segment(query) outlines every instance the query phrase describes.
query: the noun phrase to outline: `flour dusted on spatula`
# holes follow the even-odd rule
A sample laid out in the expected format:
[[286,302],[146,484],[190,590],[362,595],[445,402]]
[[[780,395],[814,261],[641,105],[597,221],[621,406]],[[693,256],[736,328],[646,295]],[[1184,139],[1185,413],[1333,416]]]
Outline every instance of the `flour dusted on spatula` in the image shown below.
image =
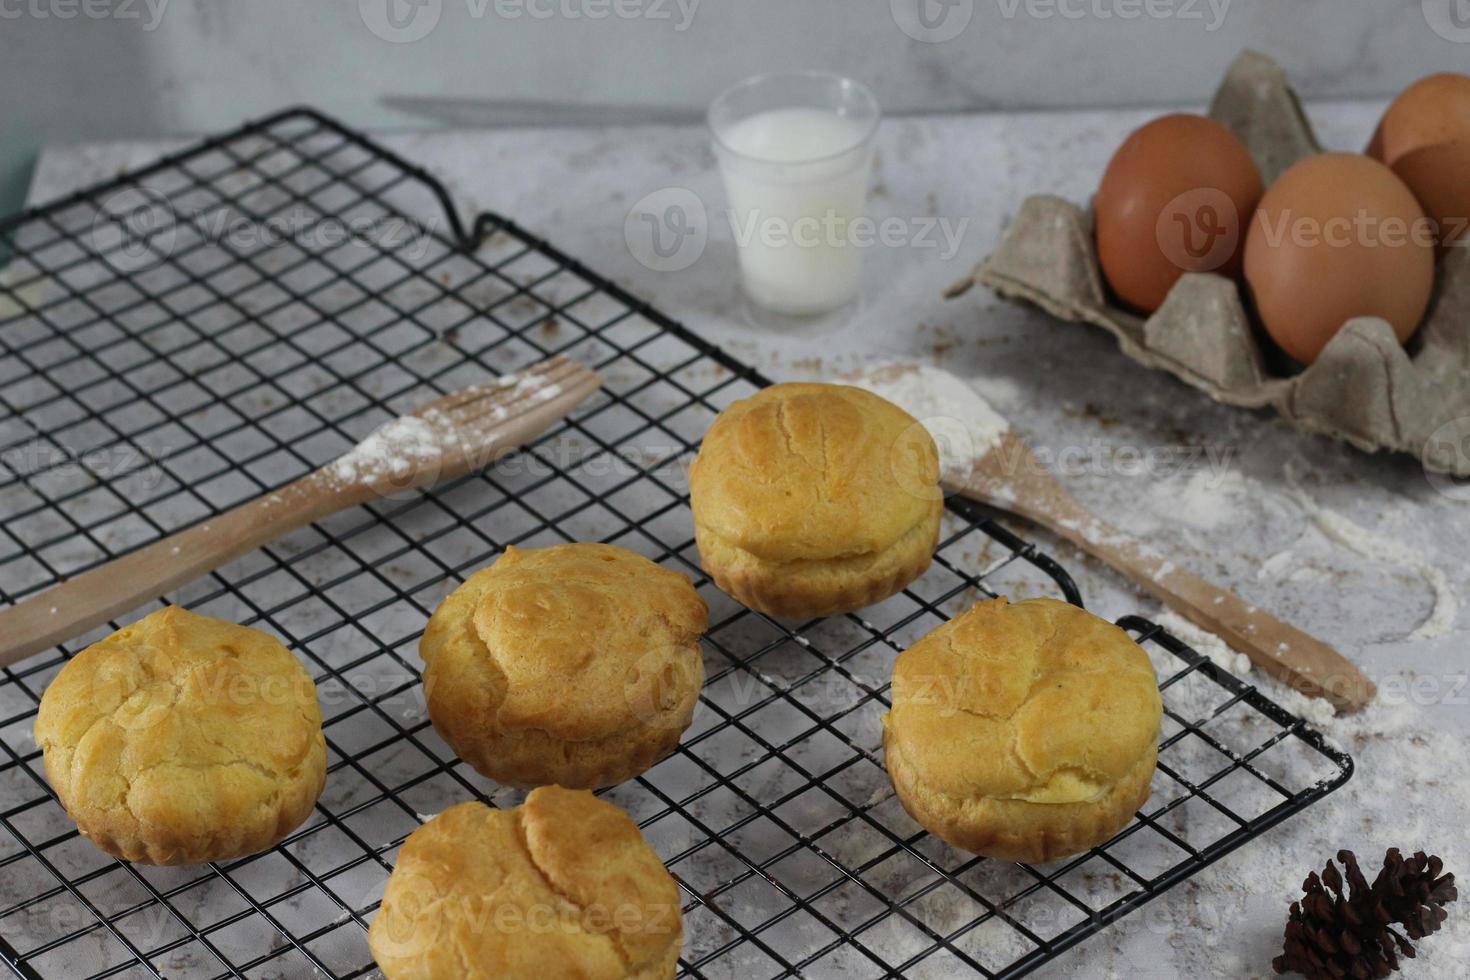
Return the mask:
[[[441,410],[430,409],[389,421],[375,430],[330,466],[333,477],[345,483],[374,482],[384,478],[400,481],[423,466],[441,458],[457,436],[454,419]],[[482,442],[494,437],[493,425],[524,411],[528,405],[547,401],[561,394],[561,385],[539,373],[505,375],[491,382],[465,390],[466,395],[478,393],[484,400],[483,409],[470,415],[477,440]],[[470,400],[455,410],[474,408],[479,402]]]
[[333,464],[331,471],[334,477],[344,483],[355,483],[385,477],[403,476],[425,462],[436,458],[443,452],[443,439],[449,429],[447,421],[435,417],[441,414],[436,412],[427,417],[405,416],[392,420],[375,430]]
[[922,423],[934,439],[939,449],[942,470],[947,475],[958,477],[968,475],[974,463],[997,445],[1010,425],[985,399],[963,380],[941,369],[915,364],[896,363],[871,367],[849,377],[848,381],[894,403]]

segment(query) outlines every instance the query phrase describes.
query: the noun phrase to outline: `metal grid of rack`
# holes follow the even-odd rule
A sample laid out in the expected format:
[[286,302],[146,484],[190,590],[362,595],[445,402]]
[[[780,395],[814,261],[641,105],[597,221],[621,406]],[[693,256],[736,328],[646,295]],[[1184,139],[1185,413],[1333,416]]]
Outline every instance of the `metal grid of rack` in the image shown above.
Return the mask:
[[1039,868],[974,858],[930,838],[901,811],[882,770],[879,720],[897,651],[978,598],[1005,592],[1081,599],[1060,566],[974,508],[951,506],[933,568],[904,593],[858,614],[792,625],[739,608],[700,573],[686,503],[684,466],[713,415],[766,380],[510,221],[484,214],[467,228],[432,176],[317,112],[284,111],[2,224],[0,231],[0,515],[0,601],[16,602],[71,574],[298,477],[406,408],[470,381],[563,352],[598,368],[606,387],[562,426],[478,476],[352,511],[295,533],[180,590],[170,600],[280,635],[317,680],[330,752],[328,784],[312,818],[272,851],[226,864],[163,869],[114,862],[81,838],[49,791],[30,732],[39,696],[66,658],[123,621],[0,673],[0,960],[19,976],[359,977],[373,973],[364,935],[401,841],[429,815],[470,796],[507,806],[521,799],[459,763],[428,723],[417,674],[416,637],[439,599],[506,545],[602,539],[688,573],[711,605],[702,706],[679,751],[638,779],[606,793],[633,815],[683,887],[686,938],[681,976],[1014,977],[1028,972],[1342,785],[1352,762],[1291,715],[1144,620],[1123,620],[1155,660],[1167,708],[1159,771],[1147,810],[1105,847]]

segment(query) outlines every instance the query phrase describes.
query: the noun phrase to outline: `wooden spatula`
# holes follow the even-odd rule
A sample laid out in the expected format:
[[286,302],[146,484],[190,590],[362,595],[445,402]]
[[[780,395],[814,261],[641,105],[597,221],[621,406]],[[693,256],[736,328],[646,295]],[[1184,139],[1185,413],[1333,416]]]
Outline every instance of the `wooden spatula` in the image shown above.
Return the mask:
[[[1018,434],[1008,427],[996,442],[968,467],[962,465],[944,472],[945,490],[1025,518],[1068,540],[1130,578],[1171,609],[1202,628],[1217,635],[1273,677],[1310,696],[1325,698],[1339,710],[1354,711],[1372,701],[1377,688],[1359,669],[1331,647],[1170,562],[1158,552],[1091,514],[1056,481]],[[918,418],[950,412],[1001,422],[965,382],[934,369],[913,400],[927,404],[904,405],[902,380],[921,370],[916,364],[891,364],[849,376],[846,380],[892,398]],[[942,387],[952,398],[975,399],[977,404],[939,406],[928,390]]]
[[538,436],[598,389],[601,381],[593,371],[562,356],[539,363],[520,373],[456,391],[383,426],[342,457],[277,490],[63,582],[0,612],[0,668],[70,639],[311,522],[353,506],[459,477],[490,463]]
[[1091,514],[1056,481],[1016,432],[1008,429],[997,444],[978,460],[969,474],[946,483],[946,488],[965,497],[1014,513],[1046,528],[1118,570],[1186,619],[1217,635],[1271,676],[1310,696],[1325,698],[1340,711],[1356,711],[1372,701],[1377,687],[1362,671],[1331,647],[1167,560],[1163,555]]

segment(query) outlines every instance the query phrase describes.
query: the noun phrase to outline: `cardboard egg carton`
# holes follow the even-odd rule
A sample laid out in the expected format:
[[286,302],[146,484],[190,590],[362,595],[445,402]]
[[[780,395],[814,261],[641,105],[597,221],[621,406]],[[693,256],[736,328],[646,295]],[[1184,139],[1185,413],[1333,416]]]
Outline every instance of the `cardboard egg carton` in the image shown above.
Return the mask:
[[[1052,195],[1027,198],[995,252],[947,294],[956,297],[978,283],[1005,297],[1030,302],[1062,320],[1095,324],[1113,333],[1126,355],[1147,366],[1161,368],[1224,403],[1253,408],[1272,407],[1298,428],[1343,440],[1365,451],[1392,450],[1417,454],[1430,471],[1470,477],[1470,453],[1459,448],[1458,440],[1470,435],[1470,272],[1470,248],[1450,248],[1439,264],[1437,288],[1426,319],[1406,349],[1383,319],[1367,316],[1348,321],[1313,364],[1293,374],[1284,373],[1280,355],[1253,329],[1239,285],[1212,273],[1183,275],[1159,310],[1146,320],[1114,304],[1107,293],[1096,254],[1091,211]],[[1268,185],[1297,160],[1322,151],[1281,67],[1262,55],[1247,51],[1232,65],[1211,106],[1210,115],[1233,130],[1246,144]],[[1444,426],[1451,426],[1455,440],[1445,437]]]

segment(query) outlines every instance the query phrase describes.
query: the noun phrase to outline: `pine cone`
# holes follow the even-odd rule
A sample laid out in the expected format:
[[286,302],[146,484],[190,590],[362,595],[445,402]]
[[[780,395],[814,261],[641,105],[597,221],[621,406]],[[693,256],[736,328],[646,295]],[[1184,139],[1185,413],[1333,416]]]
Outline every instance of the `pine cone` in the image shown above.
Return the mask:
[[[1453,875],[1442,874],[1442,861],[1419,852],[1406,861],[1395,848],[1387,853],[1382,871],[1370,886],[1362,874],[1352,851],[1337,852],[1346,877],[1330,859],[1320,877],[1312,872],[1303,884],[1304,898],[1292,904],[1286,929],[1283,954],[1272,960],[1277,974],[1297,972],[1312,980],[1380,980],[1399,970],[1399,957],[1414,958],[1415,950],[1412,942],[1436,931],[1448,916],[1442,905],[1457,898]],[[1407,937],[1391,927],[1401,924]]]
[[1401,923],[1410,940],[1418,940],[1436,932],[1448,917],[1443,905],[1457,899],[1454,874],[1443,874],[1443,864],[1440,858],[1419,852],[1406,861],[1395,847],[1387,852],[1382,870],[1372,885],[1373,893],[1394,922]]
[[1329,859],[1321,877],[1312,872],[1303,884],[1304,898],[1292,905],[1286,929],[1283,954],[1273,961],[1273,969],[1279,974],[1296,971],[1311,980],[1324,980],[1385,978],[1398,969],[1397,952],[1413,957],[1413,948],[1389,929],[1387,914],[1376,901],[1351,852],[1343,850],[1336,856],[1347,871],[1346,885],[1336,865]]

